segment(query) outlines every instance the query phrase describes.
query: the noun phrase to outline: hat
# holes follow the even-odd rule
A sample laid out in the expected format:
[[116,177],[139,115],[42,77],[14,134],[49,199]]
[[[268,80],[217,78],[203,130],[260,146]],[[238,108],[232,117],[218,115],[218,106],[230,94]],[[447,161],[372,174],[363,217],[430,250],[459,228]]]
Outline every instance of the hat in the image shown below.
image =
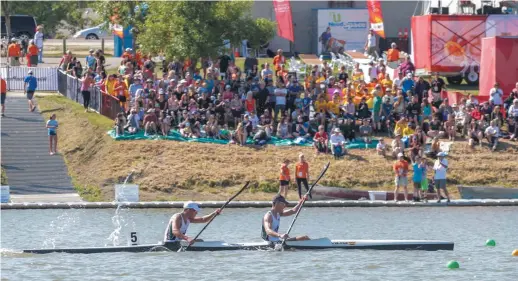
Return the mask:
[[407,73],[407,78],[412,78],[412,74],[411,73]]
[[333,131],[336,133],[340,133],[340,129],[339,128],[335,128]]
[[336,93],[340,93],[341,92],[337,89],[335,89],[333,93],[336,94]]
[[403,153],[398,153],[397,155],[398,159],[399,157],[403,157],[404,156]]
[[90,49],[89,52],[89,53],[93,53],[94,51],[94,49]]
[[445,152],[440,152],[436,155],[439,157],[443,157],[447,156],[447,153]]
[[230,85],[226,85],[225,87],[226,89],[230,89],[232,87]]
[[148,78],[146,81],[148,83],[153,83],[153,80]]
[[149,113],[155,113],[155,109],[150,109],[146,112]]
[[273,204],[281,202],[282,203],[288,204],[288,202],[282,195],[278,194],[275,196],[274,197],[272,201]]
[[32,75],[34,73],[32,72],[34,71],[30,70],[29,69],[28,74]]
[[455,103],[451,106],[454,107],[458,107],[457,103]]
[[181,85],[182,83],[186,83],[187,81],[185,79],[181,79],[183,80],[180,80]]
[[198,204],[194,202],[190,201],[184,203],[183,207],[184,211],[186,209],[192,209],[196,211],[197,212],[199,212],[201,210]]

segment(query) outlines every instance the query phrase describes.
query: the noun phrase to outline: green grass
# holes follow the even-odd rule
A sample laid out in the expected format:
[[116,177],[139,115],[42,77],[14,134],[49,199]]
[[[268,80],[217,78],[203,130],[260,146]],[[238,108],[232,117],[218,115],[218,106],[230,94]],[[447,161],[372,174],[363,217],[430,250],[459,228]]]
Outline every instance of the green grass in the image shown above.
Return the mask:
[[99,202],[103,201],[103,198],[102,193],[100,188],[96,186],[83,185],[78,182],[73,175],[71,175],[72,181],[74,188],[79,194],[81,198],[89,202]]

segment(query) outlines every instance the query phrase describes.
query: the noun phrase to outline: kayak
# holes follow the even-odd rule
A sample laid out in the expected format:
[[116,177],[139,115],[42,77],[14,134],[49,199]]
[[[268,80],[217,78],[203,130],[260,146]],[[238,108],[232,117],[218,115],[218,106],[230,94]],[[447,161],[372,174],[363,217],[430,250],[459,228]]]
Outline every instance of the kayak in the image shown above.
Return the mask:
[[[454,246],[453,242],[426,240],[331,240],[327,238],[322,238],[313,240],[299,241],[286,241],[285,249],[317,250],[324,249],[361,249],[384,250],[424,250],[428,251],[447,250],[453,250]],[[23,250],[23,253],[43,254],[54,253],[88,254],[122,252],[151,252],[176,251],[186,246],[185,242],[165,242],[167,243],[155,244],[126,246],[104,247],[76,248],[35,249]],[[266,241],[245,243],[228,243],[221,241],[206,241],[193,243],[187,250],[190,251],[215,251],[238,250],[269,250],[275,248],[275,244]]]

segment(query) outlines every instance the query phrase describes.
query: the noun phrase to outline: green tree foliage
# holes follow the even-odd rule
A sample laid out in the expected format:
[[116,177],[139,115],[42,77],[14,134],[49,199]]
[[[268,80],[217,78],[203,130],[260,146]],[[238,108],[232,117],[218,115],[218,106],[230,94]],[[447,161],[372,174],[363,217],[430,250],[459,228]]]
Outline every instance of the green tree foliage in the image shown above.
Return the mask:
[[[43,24],[45,27],[45,33],[50,35],[55,34],[58,28],[66,28],[73,32],[83,28],[87,20],[82,17],[83,9],[80,9],[79,1],[72,2],[64,1],[2,1],[2,15],[14,15],[18,14],[35,16],[37,24]],[[6,20],[6,26],[11,23]],[[62,23],[69,23],[66,26]],[[6,29],[10,30],[10,26]]]
[[135,23],[141,32],[137,40],[144,52],[161,53],[170,58],[174,56],[184,58],[196,58],[217,55],[224,47],[224,41],[228,40],[232,45],[239,45],[242,40],[247,39],[255,47],[270,40],[274,36],[275,23],[265,19],[253,19],[250,13],[253,1],[209,1],[205,2],[193,1],[176,1],[174,2],[149,2],[149,11],[143,24]]

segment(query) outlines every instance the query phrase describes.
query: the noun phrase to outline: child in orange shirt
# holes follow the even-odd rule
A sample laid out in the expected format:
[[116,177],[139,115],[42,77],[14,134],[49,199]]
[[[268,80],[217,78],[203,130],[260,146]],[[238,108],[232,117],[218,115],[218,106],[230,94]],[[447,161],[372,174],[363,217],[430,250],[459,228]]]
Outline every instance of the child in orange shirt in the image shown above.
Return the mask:
[[282,164],[280,170],[280,178],[279,176],[280,181],[280,185],[279,194],[285,196],[283,197],[287,198],[287,194],[290,183],[290,172],[288,166],[291,162],[287,159],[285,159]]
[[38,54],[38,48],[34,43],[32,39],[29,44],[28,50],[26,56],[27,61],[27,65],[28,67],[32,67],[31,61],[31,57],[36,56],[37,58]]
[[119,76],[117,81],[115,82],[114,89],[117,98],[119,99],[121,107],[126,111],[126,104],[128,97],[128,89],[126,84],[122,76]]

